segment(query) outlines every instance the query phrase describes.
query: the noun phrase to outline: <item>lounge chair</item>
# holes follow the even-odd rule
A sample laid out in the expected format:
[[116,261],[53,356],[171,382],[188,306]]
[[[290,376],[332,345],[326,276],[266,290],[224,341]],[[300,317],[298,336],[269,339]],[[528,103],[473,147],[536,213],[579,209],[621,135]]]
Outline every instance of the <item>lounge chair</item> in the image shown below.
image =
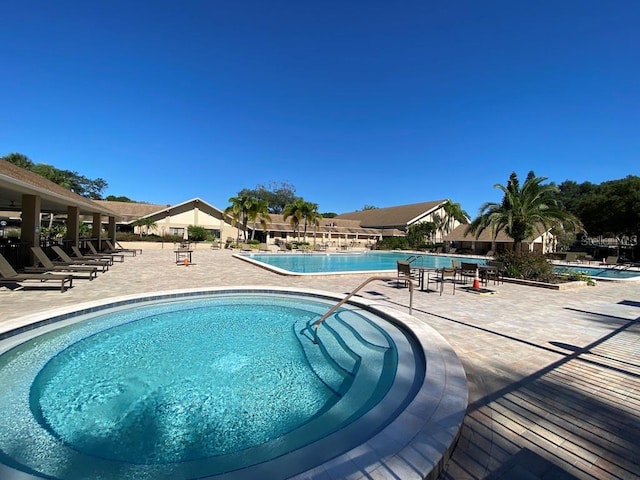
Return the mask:
[[4,256],[0,254],[0,283],[5,284],[23,283],[30,280],[42,282],[54,281],[53,282],[59,281],[61,285],[61,292],[63,292],[67,289],[72,287],[73,277],[71,274],[35,273],[17,273]]
[[604,259],[603,260],[602,265],[607,265],[614,266],[618,264],[619,257],[617,256],[608,256]]
[[267,243],[261,243],[259,247],[259,250],[263,252],[270,252],[270,251],[269,247]]
[[[115,244],[116,249],[122,250],[125,251],[131,250],[135,251],[136,254],[142,254],[142,249],[140,248],[127,248],[123,247],[116,239]],[[109,240],[108,243],[111,243]]]
[[101,256],[107,258],[112,264],[116,261],[123,263],[125,255],[118,253],[114,253],[98,252],[92,243],[87,243],[88,247],[91,253],[91,256],[97,259]]
[[113,259],[110,255],[90,254],[83,254],[77,246],[71,246],[72,251],[71,258],[75,260],[84,260],[88,261],[93,260],[100,260],[110,262],[110,266],[114,265],[113,264]]
[[[25,272],[30,273],[64,272],[70,274],[75,278],[92,280],[97,277],[98,269],[96,266],[84,265],[70,265],[63,262],[53,262],[40,247],[30,247],[33,253],[38,262],[43,267],[25,267]],[[88,274],[87,276],[75,275],[77,273],[84,273]]]
[[119,248],[114,245],[110,240],[105,240],[105,243],[108,247],[99,253],[120,254],[131,254],[131,256],[136,256],[141,249],[137,249]]
[[584,255],[583,253],[579,252],[567,252],[564,261],[567,263],[582,263],[579,257],[580,255]]
[[108,270],[110,265],[108,261],[94,260],[75,260],[70,257],[60,246],[55,245],[51,247],[61,260],[61,261],[69,265],[86,265],[93,266],[101,268],[101,271],[104,272]]

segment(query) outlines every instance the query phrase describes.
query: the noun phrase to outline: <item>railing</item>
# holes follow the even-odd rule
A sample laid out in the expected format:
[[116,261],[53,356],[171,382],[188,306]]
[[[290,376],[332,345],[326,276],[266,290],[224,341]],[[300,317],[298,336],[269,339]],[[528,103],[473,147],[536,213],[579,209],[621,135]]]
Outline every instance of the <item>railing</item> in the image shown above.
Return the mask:
[[[334,306],[314,323],[312,326],[314,330],[313,341],[317,345],[317,331],[319,327],[323,322],[366,285],[377,280],[388,281],[393,280],[397,281],[397,277],[381,276],[374,276],[367,279],[353,290],[343,299]],[[408,278],[403,278],[402,281],[408,281],[410,295],[409,306],[409,314],[412,314],[413,295],[414,287],[413,281]]]

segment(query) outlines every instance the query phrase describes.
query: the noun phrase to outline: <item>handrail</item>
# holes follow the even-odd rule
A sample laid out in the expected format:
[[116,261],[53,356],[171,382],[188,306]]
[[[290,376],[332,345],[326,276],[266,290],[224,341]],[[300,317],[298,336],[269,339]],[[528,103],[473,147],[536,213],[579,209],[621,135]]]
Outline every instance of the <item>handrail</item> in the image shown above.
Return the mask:
[[419,259],[422,259],[423,255],[411,255],[405,259],[405,261],[411,263]]
[[[312,326],[314,330],[313,340],[314,344],[317,344],[317,330],[322,323],[341,306],[345,303],[367,284],[377,280],[385,280],[383,281],[397,280],[397,277],[379,276],[372,276],[363,282],[353,290],[343,299],[334,306],[314,323]],[[401,279],[408,282],[410,294],[409,309],[409,314],[412,314],[413,295],[414,287],[413,281],[408,278]]]

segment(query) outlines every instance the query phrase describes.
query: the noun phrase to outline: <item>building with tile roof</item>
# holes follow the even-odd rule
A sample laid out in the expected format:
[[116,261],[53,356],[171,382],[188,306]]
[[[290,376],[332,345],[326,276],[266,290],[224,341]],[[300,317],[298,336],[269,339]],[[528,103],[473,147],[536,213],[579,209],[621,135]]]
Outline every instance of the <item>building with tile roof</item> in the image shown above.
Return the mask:
[[40,228],[42,214],[65,214],[67,221],[66,241],[74,245],[78,245],[81,220],[81,215],[90,218],[94,237],[99,240],[105,236],[102,230],[103,218],[106,218],[107,230],[106,236],[114,239],[117,214],[105,206],[96,203],[90,199],[81,196],[35,173],[4,160],[0,160],[0,211],[7,212],[7,218],[13,222],[19,216],[20,235],[18,239],[0,238],[0,253],[7,256],[15,266],[23,266],[32,262],[29,247],[40,245]]
[[[460,224],[451,232],[444,237],[444,240],[459,249],[470,250],[474,253],[485,255],[488,252],[498,252],[513,249],[514,241],[502,231],[497,234],[494,239],[493,234],[490,228],[485,229],[477,238],[474,234],[467,232],[468,224]],[[547,253],[554,252],[556,248],[556,238],[550,231],[541,226],[536,229],[536,233],[531,237],[526,239],[522,244],[522,248],[532,252]]]
[[[338,215],[335,219],[346,219],[359,221],[362,227],[381,230],[384,236],[400,236],[406,234],[408,228],[412,225],[424,222],[433,222],[437,224],[437,217],[443,218],[446,217],[443,209],[447,199],[426,202],[351,212]],[[437,243],[442,241],[446,231],[443,227],[435,232],[433,240]],[[454,228],[460,223],[452,220],[450,228]]]

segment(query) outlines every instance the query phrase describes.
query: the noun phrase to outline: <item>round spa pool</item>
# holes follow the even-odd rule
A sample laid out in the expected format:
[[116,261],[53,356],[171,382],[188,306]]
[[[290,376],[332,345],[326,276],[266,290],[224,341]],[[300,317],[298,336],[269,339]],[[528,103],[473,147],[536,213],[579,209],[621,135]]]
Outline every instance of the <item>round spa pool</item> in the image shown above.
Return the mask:
[[[421,345],[424,339],[401,320],[414,318],[355,303],[346,304],[320,326],[315,338],[312,324],[338,301],[330,295],[301,291],[217,289],[131,297],[29,321],[22,331],[9,332],[0,345],[0,476],[21,473],[21,478],[97,479],[288,478],[327,470],[326,462],[350,458],[350,452],[365,446],[406,447],[410,439],[386,438],[392,432],[400,433],[399,421],[413,410],[432,415],[440,407],[435,403],[454,386],[428,376],[430,372],[441,375],[442,360]],[[459,376],[455,386],[462,399],[454,404],[461,408],[460,423],[466,407],[466,383],[460,388],[460,366],[454,363],[445,367]],[[427,399],[425,385],[431,384]],[[430,417],[420,422],[433,423]]]

